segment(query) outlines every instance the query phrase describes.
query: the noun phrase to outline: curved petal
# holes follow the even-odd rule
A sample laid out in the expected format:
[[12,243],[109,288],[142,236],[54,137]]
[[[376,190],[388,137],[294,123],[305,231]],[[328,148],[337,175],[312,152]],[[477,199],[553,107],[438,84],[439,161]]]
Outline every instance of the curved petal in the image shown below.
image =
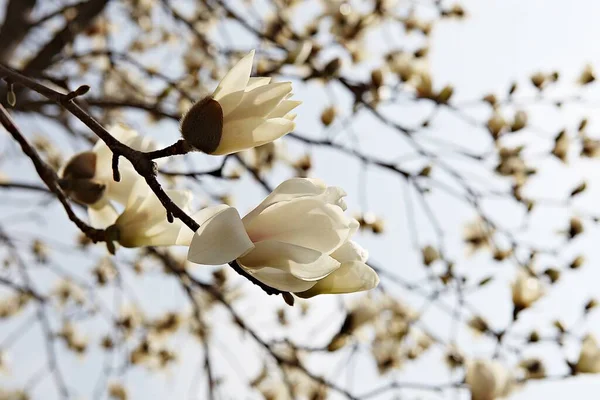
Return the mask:
[[368,258],[368,251],[353,241],[348,241],[345,243],[332,253],[330,256],[343,263],[349,261],[353,261],[366,262]]
[[291,82],[284,82],[260,86],[250,91],[246,91],[238,107],[230,114],[227,117],[229,121],[254,117],[265,117],[274,110],[275,110],[285,97],[292,89]]
[[188,253],[187,259],[193,263],[209,265],[219,265],[224,264],[244,255],[254,248],[254,246],[247,234],[242,223],[240,216],[235,208],[223,205],[205,208],[192,217],[199,222],[200,227],[195,233],[191,241]]
[[118,217],[117,211],[111,203],[104,196],[101,200],[93,205],[89,206],[87,210],[90,223],[91,226],[97,229],[104,229],[113,224],[114,224]]
[[259,270],[253,270],[244,268],[248,273],[265,284],[278,290],[292,292],[301,292],[309,289],[316,284],[316,281],[305,281],[297,278],[285,271],[273,268],[266,267]]
[[347,217],[339,207],[325,203],[318,198],[308,197],[302,197],[273,204],[244,224],[251,239],[255,242],[266,240],[275,240],[316,250],[322,253],[329,254],[335,250],[348,240],[352,231],[352,219]]
[[295,125],[293,121],[290,121],[284,118],[276,118],[265,120],[260,117],[253,117],[227,122],[224,124],[221,141],[215,151],[210,154],[217,155],[225,155],[260,146],[273,141],[292,131]]
[[339,268],[340,263],[327,255],[311,249],[292,244],[269,240],[255,243],[255,248],[245,256],[241,257],[238,261],[247,268],[256,270],[266,267],[278,269],[287,272],[297,278],[303,280],[314,281],[323,278]]
[[268,77],[250,77],[246,87],[244,91],[250,91],[258,87],[266,85],[270,83],[272,78]]
[[252,50],[232,67],[223,78],[214,92],[213,97],[218,101],[223,97],[229,94],[237,91],[244,90],[249,80],[252,69],[254,53],[256,53]]
[[244,223],[247,224],[257,215],[269,206],[278,202],[289,200],[299,197],[312,196],[322,194],[326,189],[326,185],[321,181],[317,179],[303,178],[294,178],[284,181],[279,185],[253,210],[243,218]]
[[218,101],[221,107],[223,114],[224,119],[228,117],[233,111],[235,111],[238,106],[241,102],[243,98],[244,94],[244,90],[240,90],[228,94],[224,96],[220,99]]
[[126,160],[121,160],[119,164],[119,171],[121,178],[119,182],[114,181],[112,174],[112,166],[106,167],[106,169],[102,171],[102,176],[99,178],[106,184],[106,189],[105,193],[107,197],[123,205],[127,204],[129,198],[132,190],[139,181],[144,181],[144,179],[134,170],[132,165]]
[[292,110],[299,106],[303,101],[284,100],[271,112],[268,114],[268,118],[280,118],[284,117]]
[[377,286],[379,282],[379,278],[375,271],[365,264],[358,261],[350,261],[344,263],[335,271],[320,281],[309,290],[301,293],[296,293],[297,297],[308,298],[321,294],[338,294],[358,292],[372,289]]

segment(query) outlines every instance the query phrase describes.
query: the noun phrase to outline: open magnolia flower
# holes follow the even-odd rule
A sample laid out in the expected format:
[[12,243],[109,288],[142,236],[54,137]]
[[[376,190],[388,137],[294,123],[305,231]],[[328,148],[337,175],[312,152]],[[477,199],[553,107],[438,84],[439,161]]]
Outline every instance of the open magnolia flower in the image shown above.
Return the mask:
[[[112,161],[113,153],[103,141],[99,140],[95,145],[92,150],[76,154],[66,164],[59,173],[61,177],[61,184],[69,196],[81,203],[88,205],[88,213],[91,225],[96,228],[105,228],[115,220],[116,216],[111,200],[124,205],[128,201],[129,195],[136,182],[141,179],[128,160],[121,158],[119,162],[119,170],[121,177],[119,182],[114,181],[112,171]],[[133,130],[123,125],[115,125],[107,129],[112,136],[126,145],[136,150],[143,151],[152,151],[158,149],[158,145],[150,139],[139,135]]]
[[472,400],[493,400],[503,398],[510,394],[514,385],[514,378],[508,369],[499,362],[494,360],[484,360],[478,359],[468,361],[465,380],[470,389]]
[[220,155],[230,154],[262,145],[281,137],[294,129],[294,115],[288,114],[302,102],[288,99],[292,96],[291,82],[272,83],[269,77],[250,78],[253,62],[254,50],[244,57],[225,75],[212,95],[197,102],[182,118],[181,131],[188,144],[194,148],[209,154]]
[[236,260],[245,271],[268,286],[306,298],[321,294],[347,293],[368,290],[377,286],[379,279],[375,271],[365,264],[367,252],[350,239],[358,228],[358,222],[344,214],[346,207],[343,201],[344,191],[336,187],[328,187],[318,180],[299,178],[284,181],[257,207],[242,219],[235,208],[224,205],[207,208],[199,212],[196,217],[200,227],[192,239],[188,254],[188,260],[197,264],[219,265]]
[[[139,179],[131,190],[127,203],[123,212],[119,215],[113,207],[112,211],[114,216],[112,225],[108,227],[116,242],[125,247],[161,246],[178,245],[189,245],[193,233],[181,220],[177,219],[170,223],[166,217],[166,211],[162,204],[143,179]],[[167,194],[175,204],[190,215],[191,192],[183,190],[165,190]]]

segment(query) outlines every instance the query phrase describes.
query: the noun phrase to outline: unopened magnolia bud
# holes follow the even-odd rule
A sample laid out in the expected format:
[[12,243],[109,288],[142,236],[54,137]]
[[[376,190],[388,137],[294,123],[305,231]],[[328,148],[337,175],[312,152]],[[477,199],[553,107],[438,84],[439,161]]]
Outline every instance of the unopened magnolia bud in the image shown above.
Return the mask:
[[545,275],[549,278],[551,283],[555,283],[556,282],[560,279],[560,274],[561,276],[560,270],[559,270],[555,268],[549,268],[544,271],[544,275]]
[[582,233],[584,230],[583,224],[581,220],[580,219],[576,217],[572,217],[570,221],[569,227],[568,234],[571,239]]
[[101,199],[104,193],[106,186],[89,179],[82,179],[75,178],[71,179],[60,179],[59,183],[61,187],[67,194],[70,197],[77,202],[88,205],[92,205]]
[[381,69],[375,69],[371,71],[371,80],[373,85],[377,88],[381,87],[384,83],[384,77],[383,73]]
[[447,85],[437,94],[436,99],[438,103],[445,104],[448,102],[453,94],[453,88],[451,85]]
[[66,179],[90,179],[94,178],[96,170],[96,160],[97,158],[96,153],[89,151],[87,152],[83,152],[76,155],[69,160],[62,173],[62,177]]
[[223,111],[219,102],[208,96],[194,104],[188,112],[182,117],[180,128],[183,137],[190,146],[195,149],[203,152],[209,154],[213,153],[218,147],[221,141],[223,122]]
[[536,73],[530,77],[530,79],[533,85],[537,88],[541,90],[545,83],[547,78],[546,75],[540,72]]
[[504,118],[499,114],[498,113],[494,113],[487,123],[487,128],[494,138],[498,138],[505,128],[506,126],[506,122]]
[[432,246],[430,245],[426,245],[422,250],[422,252],[423,264],[427,266],[431,265],[434,262],[439,259],[439,254],[437,250]]
[[582,72],[579,78],[579,83],[583,85],[585,85],[594,82],[596,79],[594,72],[591,66],[592,65],[587,65]]
[[511,132],[515,132],[520,130],[524,128],[526,126],[527,122],[527,113],[521,110],[520,110],[515,113],[515,116],[510,128]]
[[585,260],[583,256],[578,256],[570,263],[569,268],[574,269],[576,269],[580,268],[583,264]]
[[329,106],[331,107],[327,107],[322,113],[321,116],[321,120],[322,122],[325,126],[329,126],[334,120],[336,116],[336,110],[333,106]]
[[587,187],[587,186],[586,182],[583,182],[574,189],[572,191],[570,195],[572,197],[573,197],[583,192],[584,192]]
[[340,58],[334,58],[334,59],[327,63],[323,71],[323,74],[327,77],[331,77],[337,75],[342,66],[342,62]]
[[483,97],[483,100],[492,106],[496,106],[498,101],[496,96],[492,94],[489,94]]

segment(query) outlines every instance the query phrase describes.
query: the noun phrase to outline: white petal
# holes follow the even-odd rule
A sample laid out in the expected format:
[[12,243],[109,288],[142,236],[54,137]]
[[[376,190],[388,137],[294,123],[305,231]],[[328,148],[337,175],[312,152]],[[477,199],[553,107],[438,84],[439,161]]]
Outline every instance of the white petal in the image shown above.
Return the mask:
[[91,226],[97,229],[104,229],[113,224],[114,224],[118,217],[118,213],[112,204],[108,200],[105,196],[100,201],[88,207],[88,215]]
[[225,205],[221,205],[204,209],[192,217],[200,224],[200,227],[195,233],[191,241],[187,257],[189,261],[199,264],[212,265],[221,265],[232,261],[244,255],[255,247],[247,235],[240,217],[236,209]]
[[226,116],[225,122],[241,119],[255,117],[265,117],[276,109],[279,104],[292,89],[291,82],[282,82],[258,87],[251,91],[244,93],[243,97],[240,103],[234,111]]
[[266,240],[275,240],[313,249],[329,255],[349,239],[351,231],[351,219],[344,215],[340,208],[324,202],[317,198],[307,197],[301,197],[294,199],[276,203],[265,209],[259,214],[244,223],[249,236],[255,242]]
[[253,218],[269,206],[275,203],[282,201],[290,200],[298,197],[313,196],[322,194],[326,189],[326,185],[321,181],[317,179],[301,178],[294,178],[284,181],[279,185],[253,210],[244,217],[244,223],[248,224],[252,218]]
[[335,271],[323,279],[318,281],[316,285],[309,290],[303,293],[296,293],[299,297],[306,298],[312,297],[321,294],[338,294],[358,292],[372,289],[377,286],[379,282],[379,278],[375,271],[365,264],[358,261],[350,261],[344,263]]
[[132,190],[139,181],[141,181],[145,184],[144,179],[134,170],[132,165],[127,160],[121,159],[119,163],[119,172],[121,178],[119,182],[114,181],[112,174],[112,166],[107,167],[102,173],[105,175],[100,177],[106,186],[105,195],[112,200],[124,205],[126,204],[131,194]]
[[297,278],[287,272],[278,269],[270,268],[265,268],[258,270],[251,270],[244,268],[249,274],[269,286],[282,291],[295,292],[301,292],[309,289],[315,285],[316,281],[305,281]]
[[253,50],[245,56],[232,67],[221,81],[212,96],[217,100],[221,99],[224,96],[237,91],[244,90],[249,80],[252,69],[254,53],[254,50]]
[[332,253],[331,256],[337,260],[343,263],[349,261],[353,261],[366,262],[368,258],[368,251],[353,241],[348,241]]
[[245,89],[246,92],[255,89],[255,88],[269,84],[271,82],[271,78],[269,77],[250,77],[247,85]]
[[269,240],[255,243],[255,249],[239,259],[239,263],[250,269],[258,269],[266,267],[278,269],[285,271],[302,280],[314,281],[325,277],[337,269],[341,264],[327,255],[311,249],[292,244]]
[[235,111],[240,104],[243,98],[244,94],[244,90],[240,90],[231,93],[223,97],[218,101],[221,107],[223,114],[224,121],[231,113]]
[[295,126],[293,122],[283,118],[276,118],[267,120],[257,117],[232,121],[224,124],[222,137],[218,147],[212,154],[217,155],[225,155],[260,146],[273,141],[292,131]]
[[300,101],[284,100],[267,116],[270,118],[281,118],[286,116],[290,111],[299,106],[299,105],[303,103]]

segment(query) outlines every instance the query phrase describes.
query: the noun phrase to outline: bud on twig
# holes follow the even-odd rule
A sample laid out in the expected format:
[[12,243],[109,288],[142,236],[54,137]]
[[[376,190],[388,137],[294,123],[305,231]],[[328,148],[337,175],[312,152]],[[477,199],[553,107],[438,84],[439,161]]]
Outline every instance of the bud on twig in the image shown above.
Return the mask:
[[190,146],[195,149],[209,154],[213,153],[218,147],[221,141],[223,125],[223,111],[219,102],[208,96],[194,104],[188,112],[182,117],[180,128],[183,137]]

